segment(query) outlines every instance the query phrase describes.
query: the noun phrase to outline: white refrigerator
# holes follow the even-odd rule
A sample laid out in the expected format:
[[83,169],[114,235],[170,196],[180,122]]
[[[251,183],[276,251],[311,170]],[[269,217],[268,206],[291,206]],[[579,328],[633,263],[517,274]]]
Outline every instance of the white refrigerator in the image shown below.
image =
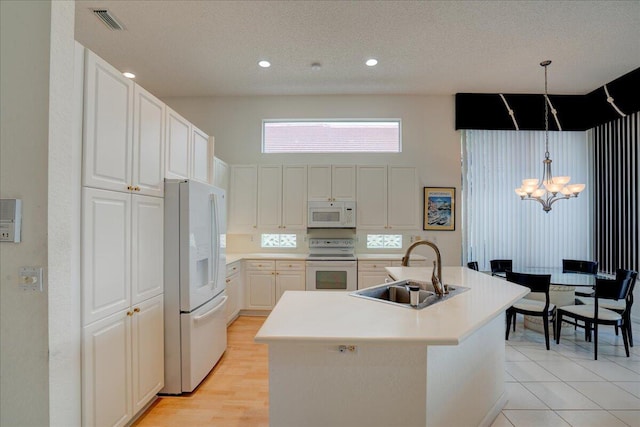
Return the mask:
[[225,294],[226,244],[226,229],[225,194],[224,190],[198,182],[186,180],[165,180],[165,217],[164,244],[165,264],[164,268],[165,294],[165,386],[159,393],[175,395],[193,391],[212,369],[225,351],[227,343],[225,307],[227,299]]

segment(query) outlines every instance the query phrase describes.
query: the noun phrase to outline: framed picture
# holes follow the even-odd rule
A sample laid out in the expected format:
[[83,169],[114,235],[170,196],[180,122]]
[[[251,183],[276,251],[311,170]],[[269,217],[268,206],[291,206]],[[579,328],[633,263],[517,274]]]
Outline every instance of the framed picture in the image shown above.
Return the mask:
[[424,187],[424,201],[423,230],[455,230],[455,188],[445,187]]

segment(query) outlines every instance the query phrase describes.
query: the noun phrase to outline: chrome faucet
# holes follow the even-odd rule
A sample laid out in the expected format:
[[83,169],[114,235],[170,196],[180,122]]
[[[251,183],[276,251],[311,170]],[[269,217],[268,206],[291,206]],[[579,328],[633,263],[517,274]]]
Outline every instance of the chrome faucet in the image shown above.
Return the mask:
[[[445,293],[445,288],[444,284],[442,280],[442,267],[441,254],[438,247],[433,243],[427,240],[419,240],[410,245],[407,249],[402,259],[401,266],[408,266],[410,254],[414,248],[420,245],[427,245],[433,249],[434,249],[436,256],[436,261],[434,261],[434,273],[432,276],[432,283],[435,291],[438,296],[443,296]],[[437,277],[435,271],[437,268]]]

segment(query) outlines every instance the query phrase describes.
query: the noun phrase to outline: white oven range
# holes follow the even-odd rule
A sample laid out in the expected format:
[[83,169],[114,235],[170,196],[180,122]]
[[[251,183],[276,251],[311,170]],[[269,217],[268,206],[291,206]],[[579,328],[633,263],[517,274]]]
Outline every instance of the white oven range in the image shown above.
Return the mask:
[[354,240],[345,238],[311,238],[309,242],[309,255],[306,261],[306,291],[353,291],[357,290],[357,260],[354,254]]

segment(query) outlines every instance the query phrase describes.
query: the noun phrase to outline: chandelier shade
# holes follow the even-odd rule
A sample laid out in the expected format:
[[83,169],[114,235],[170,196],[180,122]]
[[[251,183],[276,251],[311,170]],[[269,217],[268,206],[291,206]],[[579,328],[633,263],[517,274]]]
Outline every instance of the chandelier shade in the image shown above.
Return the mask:
[[547,87],[547,68],[551,63],[550,59],[539,63],[545,69],[545,85],[544,89],[545,109],[545,157],[543,161],[543,170],[542,179],[530,178],[523,179],[521,186],[515,189],[515,193],[523,200],[529,200],[538,202],[543,206],[543,210],[547,213],[552,209],[552,204],[559,200],[574,198],[578,196],[585,188],[585,184],[569,184],[570,180],[570,176],[553,176],[551,168],[552,161],[550,157],[548,131],[549,133],[549,123],[548,116],[550,107],[555,119],[557,120],[557,111],[554,109],[548,96]]

